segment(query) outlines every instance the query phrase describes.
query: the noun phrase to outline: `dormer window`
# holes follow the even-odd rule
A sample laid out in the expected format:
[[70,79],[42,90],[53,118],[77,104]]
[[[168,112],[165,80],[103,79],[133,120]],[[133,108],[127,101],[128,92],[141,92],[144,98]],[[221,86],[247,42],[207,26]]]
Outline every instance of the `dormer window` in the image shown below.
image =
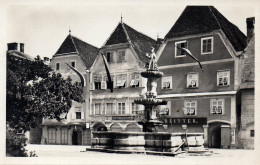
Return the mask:
[[126,61],[125,50],[119,50],[118,53],[118,62],[122,62]]
[[186,56],[184,51],[179,50],[178,48],[187,48],[188,44],[187,45],[187,41],[178,41],[180,42],[175,42],[175,55],[176,59],[178,57],[185,57]]
[[102,76],[94,76],[93,79],[94,85],[96,90],[97,89],[101,89],[101,86]]
[[208,37],[206,38],[202,38],[201,41],[201,54],[209,54],[213,53],[213,37]]

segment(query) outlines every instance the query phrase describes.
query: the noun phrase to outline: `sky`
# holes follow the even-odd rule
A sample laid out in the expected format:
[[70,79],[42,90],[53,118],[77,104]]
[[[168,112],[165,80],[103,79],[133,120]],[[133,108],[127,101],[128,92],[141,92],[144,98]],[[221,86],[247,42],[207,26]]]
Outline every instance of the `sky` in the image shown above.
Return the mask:
[[[5,43],[16,42],[25,44],[25,53],[33,57],[37,55],[51,58],[53,56],[69,33],[69,27],[72,34],[86,42],[99,48],[103,45],[120,21],[122,13],[123,21],[124,22],[133,28],[155,39],[159,36],[162,39],[174,24],[184,9],[187,4],[179,3],[174,3],[171,1],[162,1],[166,3],[161,3],[153,1],[149,3],[145,3],[150,1],[143,1],[144,3],[137,3],[140,1],[126,1],[129,3],[122,3],[119,1],[111,1],[111,3],[86,3],[86,1],[63,1],[67,3],[58,3],[61,1],[42,1],[42,3],[33,2],[29,3],[18,3],[18,2],[7,4],[4,9],[5,14],[4,29],[6,37]],[[238,26],[241,31],[246,35],[246,18],[249,17],[255,16],[255,10],[254,6],[243,3],[239,4],[225,3],[226,4],[220,3],[216,4],[213,4],[229,21]],[[8,49],[6,45],[4,49]],[[208,4],[200,4],[204,5]]]

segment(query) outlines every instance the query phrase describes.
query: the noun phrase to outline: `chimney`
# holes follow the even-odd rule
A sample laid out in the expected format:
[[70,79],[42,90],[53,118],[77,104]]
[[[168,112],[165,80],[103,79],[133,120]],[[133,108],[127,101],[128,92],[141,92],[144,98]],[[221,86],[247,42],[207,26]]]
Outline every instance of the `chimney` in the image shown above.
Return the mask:
[[20,43],[20,52],[24,53],[24,43]]
[[251,17],[246,19],[247,27],[247,43],[251,40],[254,35],[254,31],[255,17]]
[[8,51],[13,50],[17,50],[18,46],[18,43],[14,42],[13,43],[9,43],[7,44],[8,48]]

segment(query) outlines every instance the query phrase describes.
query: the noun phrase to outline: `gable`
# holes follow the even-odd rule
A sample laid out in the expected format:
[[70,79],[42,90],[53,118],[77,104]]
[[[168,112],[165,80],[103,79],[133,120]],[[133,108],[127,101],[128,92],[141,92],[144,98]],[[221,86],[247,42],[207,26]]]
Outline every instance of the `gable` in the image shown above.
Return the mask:
[[246,36],[233,24],[226,19],[217,9],[212,6],[187,6],[181,15],[165,37],[165,40],[171,38],[183,36],[187,35],[191,35],[210,32],[218,29],[222,29],[236,51],[241,51],[245,48],[246,44]]
[[[232,59],[233,58],[227,48],[220,36],[222,34],[216,33],[207,33],[207,36],[206,34],[202,35],[191,36],[186,38],[178,38],[172,39],[166,42],[165,44],[166,44],[164,48],[159,56],[158,62],[158,66],[173,65],[179,64],[194,63],[195,61],[189,57],[188,56],[184,57],[175,57],[175,42],[184,41],[186,41],[188,45],[188,48],[191,52],[200,62],[216,60]],[[201,40],[202,38],[206,38],[209,37],[213,37],[213,53],[211,54],[202,54],[201,51]]]

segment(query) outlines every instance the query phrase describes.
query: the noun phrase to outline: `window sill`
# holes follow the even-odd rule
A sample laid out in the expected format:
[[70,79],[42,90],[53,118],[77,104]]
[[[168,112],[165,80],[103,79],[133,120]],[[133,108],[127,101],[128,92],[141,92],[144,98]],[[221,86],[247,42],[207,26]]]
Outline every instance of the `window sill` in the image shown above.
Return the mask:
[[199,89],[199,87],[186,87],[186,89]]
[[201,51],[201,55],[208,55],[213,54],[213,52],[209,52],[203,53]]
[[229,87],[231,85],[218,85],[216,86],[221,88],[222,87]]
[[172,90],[172,88],[161,88],[161,89],[166,91],[167,90]]
[[175,58],[179,58],[186,57],[186,55],[175,55]]

